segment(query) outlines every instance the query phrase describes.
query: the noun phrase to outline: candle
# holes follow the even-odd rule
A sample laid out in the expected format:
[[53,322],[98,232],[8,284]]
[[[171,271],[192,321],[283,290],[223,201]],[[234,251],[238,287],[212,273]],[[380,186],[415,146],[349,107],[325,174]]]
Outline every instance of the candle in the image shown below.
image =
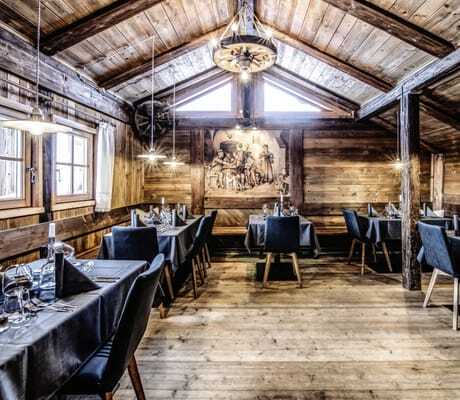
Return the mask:
[[161,199],[161,205],[164,206],[165,204],[165,199],[163,196]]
[[55,238],[56,236],[56,228],[55,223],[50,223],[49,226],[49,238]]
[[453,226],[455,233],[453,234],[458,235],[459,233],[459,218],[458,214],[454,214],[453,217]]
[[402,196],[400,193],[399,197],[399,201],[401,204],[402,200]]

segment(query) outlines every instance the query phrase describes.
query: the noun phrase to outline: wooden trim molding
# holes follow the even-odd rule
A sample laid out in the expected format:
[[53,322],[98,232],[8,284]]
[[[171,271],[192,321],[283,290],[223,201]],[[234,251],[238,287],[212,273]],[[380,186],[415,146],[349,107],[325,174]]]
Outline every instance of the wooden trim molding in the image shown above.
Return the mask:
[[64,203],[60,203],[52,205],[51,209],[53,212],[56,211],[60,211],[79,208],[96,206],[95,205],[95,200],[89,200],[85,201],[81,201]]
[[78,131],[84,132],[89,134],[96,135],[97,133],[97,129],[95,128],[89,127],[89,126],[57,115],[52,115],[51,119],[55,123],[60,124]]
[[27,216],[36,215],[40,214],[44,212],[44,208],[42,207],[26,207],[24,208],[19,208],[4,210],[0,210],[0,220]]

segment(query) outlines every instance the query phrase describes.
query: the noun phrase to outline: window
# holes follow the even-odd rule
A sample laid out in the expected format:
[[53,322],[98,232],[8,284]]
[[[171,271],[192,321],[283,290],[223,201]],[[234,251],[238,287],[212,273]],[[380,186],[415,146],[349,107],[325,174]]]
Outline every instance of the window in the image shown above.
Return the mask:
[[207,89],[204,93],[202,92],[191,99],[187,99],[177,102],[177,112],[198,112],[202,111],[215,112],[232,112],[232,95],[233,85],[231,81],[226,82],[228,83],[218,85],[218,86],[211,89]]
[[71,133],[58,133],[56,136],[56,171],[55,169],[56,183],[55,188],[58,201],[63,201],[82,200],[91,198],[92,192],[92,161],[92,139],[91,135]]
[[298,94],[293,92],[286,88],[282,88],[274,83],[265,80],[263,85],[264,95],[264,112],[322,112],[321,108],[308,99]]
[[27,136],[22,132],[18,130],[7,128],[0,128],[0,208],[26,207],[30,204],[29,188],[26,184],[26,169],[29,165],[29,155],[30,149],[26,150],[25,142]]

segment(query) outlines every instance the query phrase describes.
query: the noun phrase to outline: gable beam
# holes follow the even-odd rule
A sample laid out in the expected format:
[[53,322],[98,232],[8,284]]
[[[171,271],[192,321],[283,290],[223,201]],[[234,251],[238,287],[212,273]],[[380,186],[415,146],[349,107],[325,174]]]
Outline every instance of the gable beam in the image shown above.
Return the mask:
[[[211,39],[219,36],[223,28],[219,28],[215,30],[174,48],[163,53],[155,56],[155,64],[156,68],[173,60],[187,53],[197,49],[209,43]],[[147,61],[143,61],[140,63],[121,72],[115,74],[99,82],[99,86],[107,90],[113,88],[145,74],[150,73],[152,60],[150,59]]]
[[451,43],[412,23],[400,17],[365,0],[324,0],[324,1],[365,22],[392,35],[405,42],[438,58],[443,57],[456,49]]
[[287,34],[278,30],[273,26],[265,24],[272,31],[275,38],[281,42],[302,52],[358,80],[381,91],[386,92],[390,91],[393,86],[393,83],[380,79],[374,75],[367,72],[319,49],[298,39],[293,38]]
[[53,55],[71,47],[91,37],[126,20],[154,6],[163,2],[165,0],[118,0],[71,24],[44,37],[42,45],[43,52],[49,55]]
[[343,97],[296,74],[278,65],[275,65],[265,73],[268,77],[279,83],[285,83],[291,86],[296,87],[307,95],[318,101],[318,103],[327,107],[332,107],[351,114],[355,111],[359,109],[359,105],[356,103]]
[[381,95],[363,105],[357,114],[357,119],[360,120],[371,118],[397,105],[400,99],[402,91],[407,92],[420,92],[429,87],[443,81],[449,76],[454,74],[460,71],[460,48],[443,58],[435,61],[431,63],[424,68],[416,72],[387,93]]

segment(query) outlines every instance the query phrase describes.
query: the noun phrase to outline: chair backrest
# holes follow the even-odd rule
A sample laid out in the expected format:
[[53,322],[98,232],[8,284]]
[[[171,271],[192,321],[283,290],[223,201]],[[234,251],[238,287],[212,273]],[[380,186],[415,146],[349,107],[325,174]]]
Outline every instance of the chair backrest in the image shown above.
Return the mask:
[[114,227],[112,231],[113,249],[114,259],[125,260],[145,260],[150,264],[159,252],[157,236],[157,232],[155,227]]
[[210,214],[211,218],[211,222],[209,225],[206,240],[207,240],[212,236],[212,232],[215,225],[216,220],[218,211],[217,210],[213,210]]
[[421,238],[424,251],[425,263],[432,267],[440,270],[451,275],[457,275],[458,273],[450,253],[447,237],[444,228],[440,226],[437,226],[421,222],[418,222],[417,226]]
[[360,225],[359,217],[356,211],[355,210],[347,209],[343,209],[343,214],[345,221],[345,222],[349,235],[356,239],[363,241],[364,239],[364,233]]
[[159,285],[160,278],[164,265],[164,254],[159,254],[154,259],[147,271],[138,276],[131,287],[127,296],[116,332],[113,338],[111,350],[103,377],[103,381],[114,385],[119,381],[127,367],[129,362],[137,348],[145,332],[148,322],[154,298]]
[[266,252],[285,253],[292,253],[298,251],[300,246],[300,220],[298,216],[281,217],[275,216],[270,216],[266,219],[265,230],[265,242],[264,247]]

